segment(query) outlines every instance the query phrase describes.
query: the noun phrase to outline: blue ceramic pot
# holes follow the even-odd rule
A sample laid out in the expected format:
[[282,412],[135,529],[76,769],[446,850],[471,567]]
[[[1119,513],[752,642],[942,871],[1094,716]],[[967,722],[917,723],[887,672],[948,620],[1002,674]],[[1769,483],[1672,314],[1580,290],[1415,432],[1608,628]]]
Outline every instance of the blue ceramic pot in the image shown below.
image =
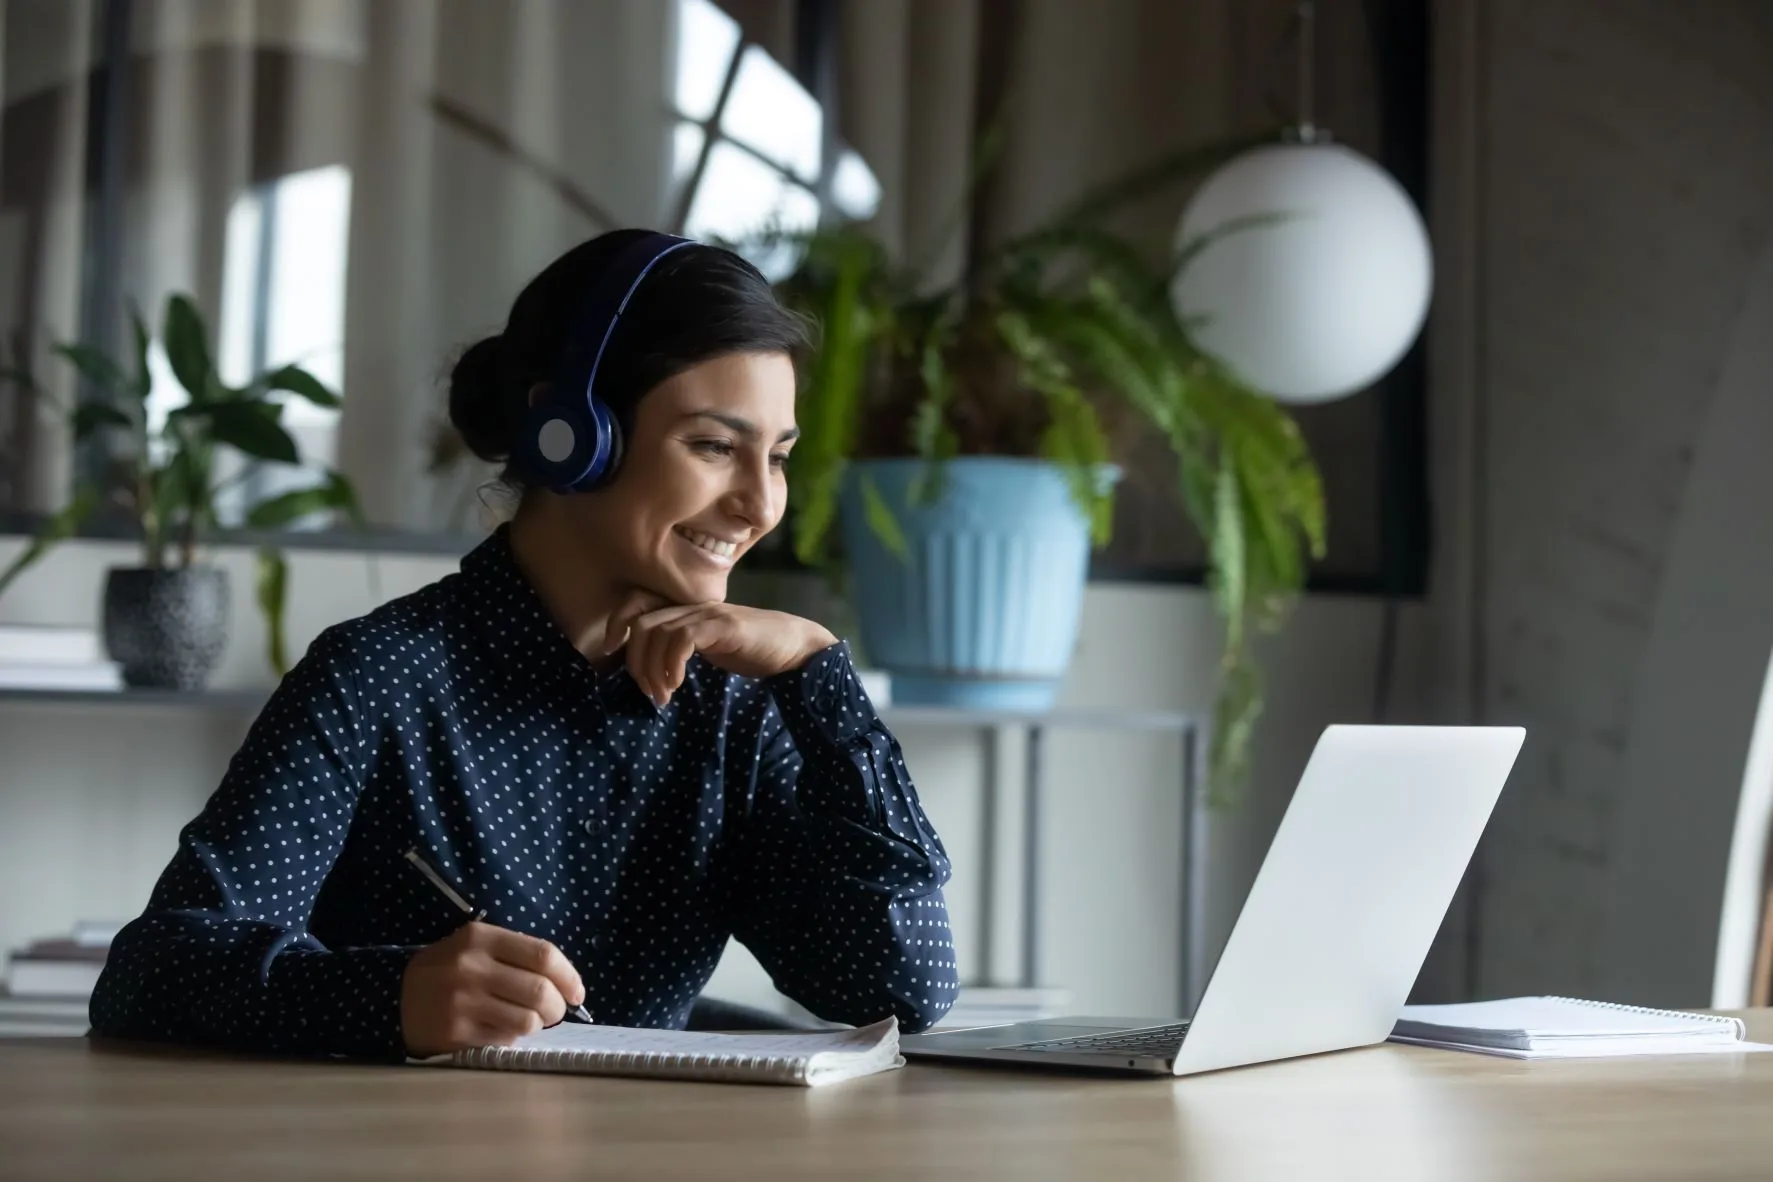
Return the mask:
[[[841,502],[842,526],[862,640],[870,660],[891,674],[894,703],[1010,710],[1044,710],[1052,706],[1075,646],[1090,554],[1088,524],[1061,469],[1045,461],[1004,457],[962,457],[946,462],[940,500],[913,504],[913,482],[927,466],[920,459],[862,460],[850,465]],[[867,522],[861,481],[870,480],[899,524],[910,553],[902,558],[885,545]],[[1116,471],[1104,469],[1104,480],[1115,479]]]

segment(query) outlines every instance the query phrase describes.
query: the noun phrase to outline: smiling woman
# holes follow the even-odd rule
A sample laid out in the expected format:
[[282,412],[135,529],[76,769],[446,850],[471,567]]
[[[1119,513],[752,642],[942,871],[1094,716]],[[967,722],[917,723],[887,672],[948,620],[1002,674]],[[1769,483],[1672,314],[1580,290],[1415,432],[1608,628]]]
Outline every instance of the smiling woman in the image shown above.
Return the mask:
[[[892,1015],[910,1030],[930,1026],[954,1001],[957,976],[944,899],[948,857],[920,805],[897,745],[855,677],[846,645],[813,621],[725,603],[727,572],[781,520],[794,427],[796,322],[753,266],[727,251],[665,235],[626,230],[581,244],[544,270],[517,298],[504,331],[467,349],[451,376],[451,421],[519,496],[515,518],[465,558],[459,573],[322,634],[276,691],[204,811],[186,827],[145,913],[118,936],[91,1006],[100,1033],[210,1041],[259,1049],[394,1056],[509,1042],[582,1004],[600,1024],[681,1027],[731,936],[748,946],[784,992],[824,1019],[859,1025]],[[403,866],[414,849],[487,915],[465,925]]]

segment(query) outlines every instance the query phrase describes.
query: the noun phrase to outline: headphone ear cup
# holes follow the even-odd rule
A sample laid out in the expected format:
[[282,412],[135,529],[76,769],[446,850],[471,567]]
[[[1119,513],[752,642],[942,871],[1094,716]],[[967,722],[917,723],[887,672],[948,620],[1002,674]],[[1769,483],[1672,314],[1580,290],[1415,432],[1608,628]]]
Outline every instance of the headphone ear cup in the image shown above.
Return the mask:
[[598,446],[599,433],[591,417],[578,408],[545,399],[530,411],[519,440],[521,466],[540,484],[556,492],[570,492],[593,459]]
[[598,435],[592,463],[579,483],[580,488],[592,488],[608,483],[618,470],[624,453],[625,440],[619,423],[607,405],[594,397],[589,404]]

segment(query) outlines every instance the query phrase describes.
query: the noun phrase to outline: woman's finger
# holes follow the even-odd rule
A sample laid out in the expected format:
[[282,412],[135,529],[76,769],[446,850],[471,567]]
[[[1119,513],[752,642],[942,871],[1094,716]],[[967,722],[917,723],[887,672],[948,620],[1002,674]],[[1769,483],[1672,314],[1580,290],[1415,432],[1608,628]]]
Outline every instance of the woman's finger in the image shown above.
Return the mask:
[[671,618],[647,625],[648,640],[640,657],[647,680],[654,690],[654,701],[663,706],[677,687],[676,666],[687,659],[688,653],[678,656],[679,649],[685,643],[686,631],[693,617],[694,608],[672,614]]
[[541,1014],[489,993],[474,996],[465,1006],[463,1015],[474,1027],[494,1033],[501,1042],[544,1028]]
[[627,669],[636,684],[648,698],[657,701],[658,691],[652,676],[652,665],[649,654],[658,637],[657,630],[638,620],[630,632],[624,656]]
[[674,693],[683,683],[687,662],[696,650],[697,620],[675,622],[663,629],[658,647],[658,673],[666,693]]
[[699,610],[691,606],[668,609],[669,613],[652,613],[636,621],[632,633],[627,654],[629,668],[636,681],[654,702],[663,705],[673,688],[665,672],[667,659],[665,653],[684,616]]
[[497,962],[483,980],[488,993],[502,1002],[534,1014],[539,1020],[539,1026],[548,1026],[560,1022],[568,1005],[558,984],[546,975]]
[[612,614],[606,624],[604,643],[604,655],[612,653],[621,647],[638,621],[660,610],[670,611],[674,607],[661,597],[650,592],[636,591],[630,593]]

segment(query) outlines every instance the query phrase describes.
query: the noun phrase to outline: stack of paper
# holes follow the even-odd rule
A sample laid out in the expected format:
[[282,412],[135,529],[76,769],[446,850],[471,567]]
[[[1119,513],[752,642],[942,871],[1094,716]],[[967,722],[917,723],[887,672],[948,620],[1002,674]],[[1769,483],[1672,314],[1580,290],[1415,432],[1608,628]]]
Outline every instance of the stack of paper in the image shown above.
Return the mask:
[[1734,1017],[1645,1008],[1559,997],[1523,997],[1464,1004],[1405,1006],[1390,1040],[1520,1058],[1576,1057],[1705,1053],[1769,1049],[1744,1041],[1744,1024]]
[[0,688],[58,690],[120,690],[123,682],[117,665],[104,657],[99,636],[91,629],[68,627],[21,625],[0,625]]

